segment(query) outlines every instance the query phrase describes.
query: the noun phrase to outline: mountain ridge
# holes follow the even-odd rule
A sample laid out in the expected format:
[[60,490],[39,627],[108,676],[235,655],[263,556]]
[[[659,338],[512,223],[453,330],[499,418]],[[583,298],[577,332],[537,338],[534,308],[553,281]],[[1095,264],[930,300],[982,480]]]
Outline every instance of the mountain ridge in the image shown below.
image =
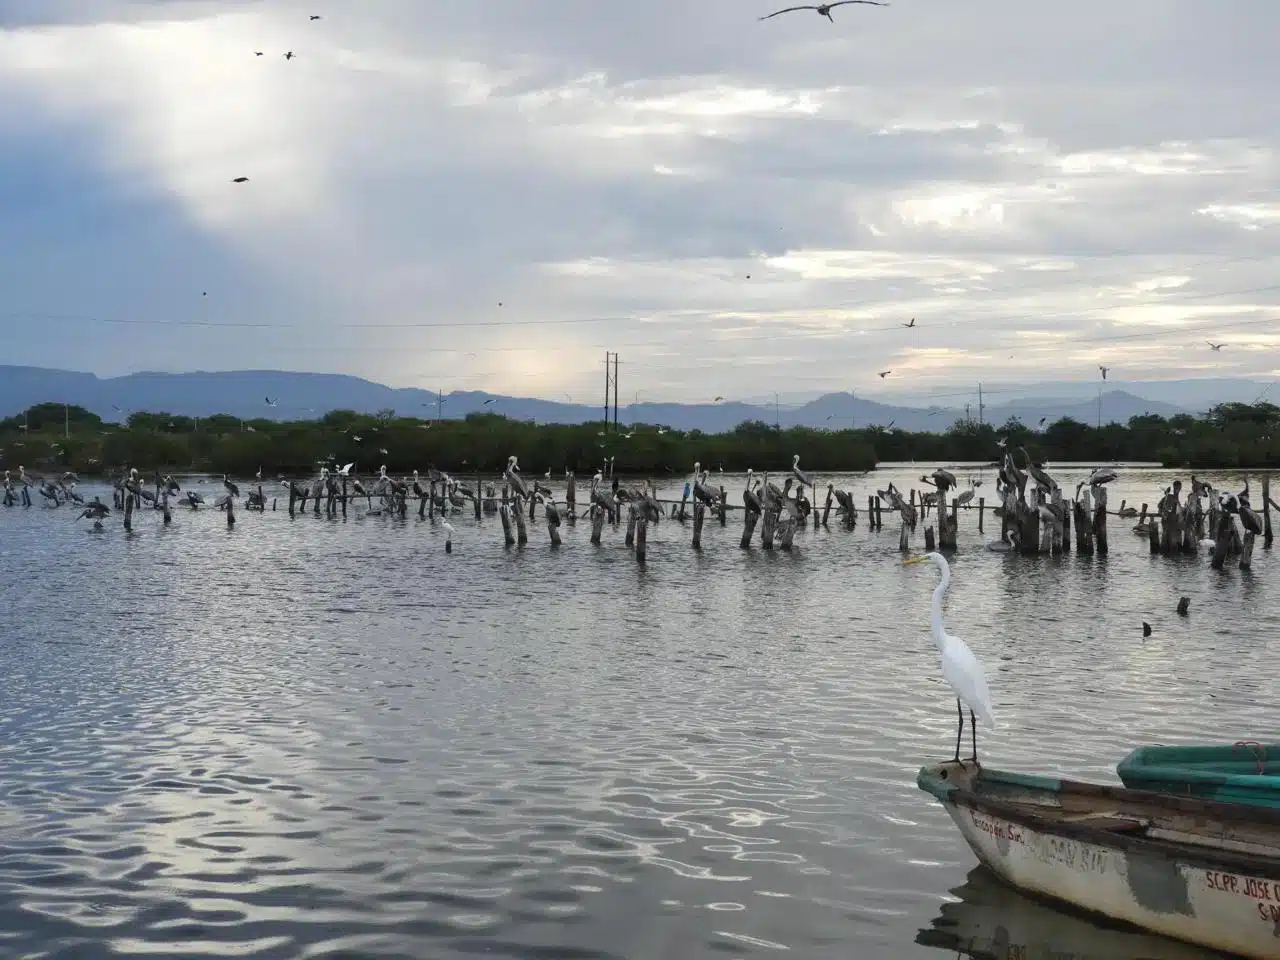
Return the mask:
[[[456,391],[442,395],[418,388],[395,388],[347,374],[271,370],[197,371],[183,373],[141,372],[105,378],[88,373],[50,368],[0,365],[0,416],[12,416],[37,403],[66,403],[84,407],[106,420],[118,420],[137,410],[200,417],[222,412],[246,419],[315,419],[336,408],[372,414],[389,408],[402,416],[453,419],[479,412],[495,412],[517,419],[570,424],[603,420],[604,405],[507,396],[479,391]],[[786,406],[736,401],[702,404],[645,402],[619,407],[619,424],[654,423],[685,431],[724,432],[747,420],[823,429],[877,426],[913,431],[942,432],[967,415],[963,407],[886,402],[859,397],[850,393],[826,393],[801,405]],[[1113,389],[1096,397],[1032,396],[984,406],[983,419],[998,426],[1013,416],[1032,428],[1067,416],[1088,423],[1121,422],[1145,412],[1168,417],[1192,411],[1168,402],[1145,398],[1127,389]]]

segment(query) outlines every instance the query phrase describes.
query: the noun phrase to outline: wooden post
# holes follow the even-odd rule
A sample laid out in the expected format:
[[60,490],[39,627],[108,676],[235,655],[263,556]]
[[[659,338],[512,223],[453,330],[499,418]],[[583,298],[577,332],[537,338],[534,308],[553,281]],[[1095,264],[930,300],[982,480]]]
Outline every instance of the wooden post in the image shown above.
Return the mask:
[[868,515],[870,528],[875,530],[875,509],[876,497],[873,495],[868,495]]
[[535,510],[536,502],[535,497],[531,494],[528,499],[528,504],[529,508],[528,513],[528,519],[531,521],[535,519]]
[[163,518],[163,524],[167,526],[172,524],[172,516],[169,501],[169,494],[166,489],[160,496]]
[[124,517],[123,524],[126,531],[132,531],[132,518],[134,507],[132,495],[126,491],[124,497]]
[[576,483],[574,471],[569,471],[567,478],[566,501],[569,523],[576,523]]
[[603,525],[606,517],[606,513],[604,509],[597,504],[593,503],[590,509],[592,524],[592,529],[590,541],[593,545],[600,546]]
[[821,520],[822,526],[826,527],[833,500],[833,486],[829,483]]
[[418,494],[419,503],[418,518],[423,518],[428,505],[428,501],[434,499],[434,482],[430,486],[430,491],[428,495]]
[[514,507],[513,514],[515,522],[517,535],[517,543],[520,547],[526,545],[528,541],[528,535],[526,521],[522,502],[518,495],[513,498]]
[[904,516],[900,529],[899,548],[900,552],[905,553],[909,552],[910,548],[909,537],[909,524]]
[[551,545],[554,548],[560,547],[562,542],[558,523],[548,518],[547,526]]
[[686,507],[689,495],[688,489],[690,484],[686,484],[686,488],[681,500],[679,507],[678,517],[681,522],[685,521],[687,516],[686,511]]
[[227,508],[226,512],[227,516],[226,520],[228,528],[234,527],[236,520],[234,510],[234,497],[228,496],[227,503]]
[[692,545],[695,550],[701,549],[701,538],[702,530],[705,519],[706,508],[702,501],[695,499],[693,506],[693,524]]
[[882,529],[883,519],[882,515],[883,505],[881,498],[877,495],[875,499],[875,525],[877,530]]
[[719,488],[720,498],[717,506],[720,524],[723,528],[727,523],[727,497],[725,489],[722,484]]
[[1211,563],[1212,568],[1216,570],[1224,569],[1225,561],[1230,550],[1232,538],[1235,532],[1235,524],[1234,517],[1225,510],[1219,510],[1215,533],[1215,543]]
[[789,516],[786,521],[782,523],[781,536],[779,545],[781,550],[790,551],[793,547],[793,539],[798,525],[800,521]]
[[1239,565],[1240,569],[1245,570],[1250,569],[1252,556],[1256,538],[1256,534],[1250,531],[1246,531],[1243,536]]
[[515,543],[515,540],[511,530],[511,522],[510,511],[507,503],[502,502],[499,507],[499,515],[503,529],[505,546],[509,547]]
[[984,533],[985,498],[979,496],[978,501],[978,530],[980,534]]
[[1107,487],[1099,486],[1096,496],[1095,510],[1092,523],[1095,548],[1098,555],[1103,556],[1108,555],[1108,543],[1106,519],[1107,515]]
[[1270,473],[1263,475],[1261,483],[1263,506],[1263,545],[1265,549],[1271,549],[1273,538],[1271,515],[1270,478]]
[[[1051,523],[1050,540],[1050,551],[1052,555],[1061,555],[1065,545],[1065,525],[1056,520]],[[1050,508],[1055,512],[1055,516],[1060,517],[1066,515],[1060,488],[1054,487],[1050,495]]]
[[643,511],[637,520],[635,538],[635,554],[637,562],[644,563],[647,557],[647,535],[648,517]]
[[773,549],[778,516],[776,509],[765,507],[762,520],[762,548],[769,550]]
[[1157,555],[1160,551],[1161,540],[1160,529],[1160,524],[1156,514],[1153,514],[1148,520],[1148,525],[1147,529],[1149,542],[1149,552]]
[[949,521],[949,541],[951,549],[956,549],[958,534],[958,510],[959,506],[955,500],[952,500]]
[[475,478],[475,497],[473,505],[474,509],[474,519],[478,521],[482,519],[482,511],[483,489],[481,483],[481,474],[477,471]]
[[628,511],[628,522],[624,542],[626,547],[632,547],[634,543],[637,520],[637,511],[634,504],[630,504]]
[[927,525],[924,530],[925,546],[926,552],[932,552],[936,550],[936,545],[934,527]]
[[[427,506],[428,516],[434,518],[436,507],[437,481],[431,480],[429,486],[429,494]],[[505,498],[505,488],[504,490],[504,500]]]
[[[348,478],[344,475],[342,481],[342,498],[341,507],[343,518],[347,518],[347,508],[349,496],[348,493]],[[273,510],[275,509],[273,499]]]
[[749,509],[744,511],[745,515],[743,532],[740,544],[741,549],[749,549],[752,536],[759,517],[759,514]]

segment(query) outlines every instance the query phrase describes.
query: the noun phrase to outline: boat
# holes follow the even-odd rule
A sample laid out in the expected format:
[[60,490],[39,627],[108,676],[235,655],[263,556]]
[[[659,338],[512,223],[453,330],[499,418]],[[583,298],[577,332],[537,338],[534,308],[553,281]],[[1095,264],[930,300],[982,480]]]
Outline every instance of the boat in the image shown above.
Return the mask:
[[1255,960],[1280,958],[1280,810],[988,769],[972,761],[949,761],[920,769],[916,784],[940,801],[981,863],[1018,890],[1167,937]]
[[1150,746],[1136,748],[1117,765],[1117,772],[1124,787],[1226,802],[1280,808],[1280,745],[1241,741],[1231,745],[1195,746]]

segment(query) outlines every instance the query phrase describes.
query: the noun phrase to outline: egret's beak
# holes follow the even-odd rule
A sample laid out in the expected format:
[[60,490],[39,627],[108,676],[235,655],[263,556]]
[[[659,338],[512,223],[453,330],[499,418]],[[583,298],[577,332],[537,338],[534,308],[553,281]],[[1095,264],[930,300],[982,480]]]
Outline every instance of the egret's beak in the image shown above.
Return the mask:
[[911,565],[921,563],[928,559],[927,554],[909,558],[903,561],[903,565]]

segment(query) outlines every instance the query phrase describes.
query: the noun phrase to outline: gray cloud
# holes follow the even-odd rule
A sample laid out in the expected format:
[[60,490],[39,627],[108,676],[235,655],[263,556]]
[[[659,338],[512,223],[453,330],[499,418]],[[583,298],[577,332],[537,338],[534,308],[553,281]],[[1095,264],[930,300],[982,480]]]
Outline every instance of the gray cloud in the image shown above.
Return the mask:
[[[1280,70],[1264,46],[1280,26],[1280,7],[1251,0],[1212,10],[1178,0],[1143,0],[1118,7],[1093,0],[1060,9],[1001,0],[837,10],[835,25],[805,12],[757,23],[770,4],[720,0],[602,7],[594,2],[472,4],[375,0],[309,21],[310,3],[97,2],[0,5],[0,131],[18,148],[8,161],[28,188],[0,223],[0,245],[16,252],[0,270],[15,307],[0,328],[18,336],[15,361],[116,371],[261,366],[349,371],[389,382],[561,396],[596,389],[603,351],[622,350],[630,384],[651,399],[758,394],[768,389],[889,389],[877,369],[935,388],[981,380],[1090,379],[1104,362],[1122,378],[1268,374],[1280,333],[1267,319],[1280,236],[1274,97]],[[281,329],[134,325],[30,319],[40,313],[195,323],[289,324]],[[1217,355],[1195,350],[1208,332],[1241,346]],[[388,330],[373,324],[457,324]],[[67,169],[51,182],[50,157]]]

